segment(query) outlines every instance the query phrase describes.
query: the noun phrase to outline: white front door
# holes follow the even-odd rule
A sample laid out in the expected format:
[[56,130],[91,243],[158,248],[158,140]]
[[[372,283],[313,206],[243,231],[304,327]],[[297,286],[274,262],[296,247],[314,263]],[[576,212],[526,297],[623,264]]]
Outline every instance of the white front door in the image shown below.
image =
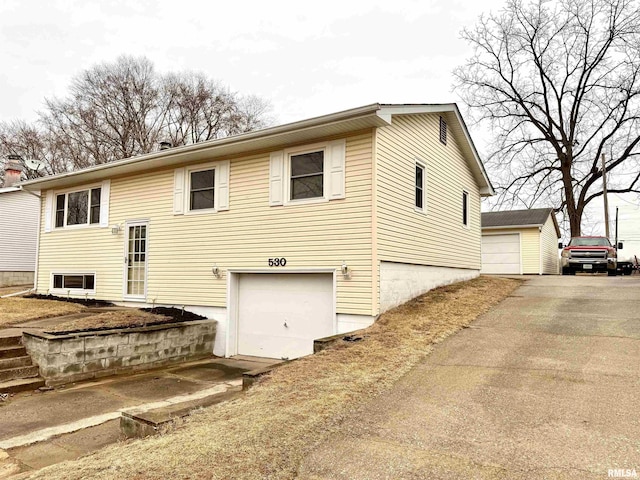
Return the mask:
[[333,275],[328,273],[289,273],[279,274],[244,273],[239,275],[238,286],[238,322],[237,353],[252,356],[292,359],[313,353],[313,340],[335,334],[335,317]]
[[125,247],[124,295],[125,300],[145,301],[146,297],[147,257],[148,240],[147,242],[148,226],[148,222],[127,222],[125,228],[126,232]]

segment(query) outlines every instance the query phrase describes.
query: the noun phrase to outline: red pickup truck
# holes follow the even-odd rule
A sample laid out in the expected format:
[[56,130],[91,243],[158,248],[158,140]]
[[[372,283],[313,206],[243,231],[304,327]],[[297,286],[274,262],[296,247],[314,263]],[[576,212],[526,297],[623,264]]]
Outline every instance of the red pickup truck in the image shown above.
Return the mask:
[[562,249],[561,257],[562,275],[574,275],[578,272],[607,272],[609,276],[615,276],[617,267],[617,254],[615,249],[606,237],[593,237],[586,236],[582,237],[573,237],[567,246]]

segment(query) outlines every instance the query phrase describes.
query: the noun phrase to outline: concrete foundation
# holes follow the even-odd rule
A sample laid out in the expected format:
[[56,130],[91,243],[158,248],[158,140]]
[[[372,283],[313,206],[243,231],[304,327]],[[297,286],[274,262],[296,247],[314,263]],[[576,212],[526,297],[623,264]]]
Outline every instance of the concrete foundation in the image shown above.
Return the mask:
[[434,288],[474,278],[479,276],[479,270],[406,264],[389,262],[381,262],[380,267],[380,313],[384,312],[424,293]]
[[34,271],[0,271],[0,287],[3,287],[19,285],[27,285],[32,286],[34,281]]
[[23,344],[34,361],[39,367],[40,374],[50,386],[156,367],[201,358],[212,354],[216,333],[216,320],[200,320],[195,321],[125,329],[118,329],[67,335],[53,335],[42,333],[23,333]]

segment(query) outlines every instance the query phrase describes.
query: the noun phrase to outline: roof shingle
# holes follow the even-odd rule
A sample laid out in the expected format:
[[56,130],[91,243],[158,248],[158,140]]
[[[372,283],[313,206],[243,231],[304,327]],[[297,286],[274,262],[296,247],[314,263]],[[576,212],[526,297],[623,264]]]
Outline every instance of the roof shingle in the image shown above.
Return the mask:
[[[520,226],[539,226],[544,224],[549,216],[553,214],[553,208],[541,208],[537,209],[516,210],[508,211],[488,212],[482,213],[481,219],[482,227],[497,227]],[[560,234],[557,223],[553,215],[554,226],[559,237]]]

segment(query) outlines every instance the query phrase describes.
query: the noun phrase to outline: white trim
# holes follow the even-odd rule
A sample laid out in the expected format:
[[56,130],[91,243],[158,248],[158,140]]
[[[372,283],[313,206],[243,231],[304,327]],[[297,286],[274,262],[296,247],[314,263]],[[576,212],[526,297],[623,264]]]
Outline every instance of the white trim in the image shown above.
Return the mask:
[[[108,221],[103,225],[101,221],[103,217],[103,207],[102,202],[104,196],[102,190],[104,184],[111,180],[106,180],[52,191],[52,203],[50,215],[51,227],[51,231],[73,230],[91,228],[104,228],[108,227]],[[87,223],[71,225],[67,225],[68,207],[68,200],[69,194],[87,191],[88,199]],[[101,188],[100,203],[100,210],[97,223],[91,223],[91,189]],[[63,226],[56,226],[57,202],[57,196],[64,195],[64,211]],[[107,208],[107,216],[108,214],[108,205]]]
[[[96,293],[97,280],[98,280],[96,271],[86,270],[52,270],[50,273],[49,293],[61,295],[74,295],[78,296],[95,295]],[[54,288],[54,275],[71,276],[78,276],[93,275],[94,279],[94,289],[78,289],[58,288]]]
[[526,228],[530,228],[541,227],[544,225],[538,224],[529,224],[527,225],[512,225],[490,226],[484,226],[483,225],[482,230],[500,230],[498,229],[504,230],[511,229]]
[[425,215],[427,214],[427,168],[426,163],[417,157],[415,157],[415,166],[422,168],[422,208],[417,207],[415,204],[415,191],[416,187],[415,176],[415,170],[414,173],[414,180],[413,184],[414,210],[419,213]]
[[[327,165],[328,155],[328,148],[329,142],[322,142],[313,144],[305,145],[283,150],[284,155],[283,160],[284,165],[283,188],[284,192],[283,199],[284,206],[329,202],[328,194],[329,180]],[[300,199],[291,199],[291,156],[300,155],[307,153],[319,152],[323,151],[323,195],[319,197]]]
[[543,254],[542,235],[542,231],[543,227],[539,227],[538,242],[539,240],[539,275],[543,275],[543,257],[542,252]]
[[[39,204],[37,226],[35,259],[33,289],[37,294],[38,281],[39,263],[39,256],[41,236],[42,220],[42,210],[41,212],[42,204],[42,199],[41,197]],[[46,213],[46,198],[45,200],[45,215]]]
[[[147,297],[148,283],[149,251],[149,219],[145,220],[129,220],[125,221],[124,226],[125,234],[124,232],[123,259],[123,301],[134,302],[146,302]],[[143,296],[131,295],[127,293],[128,283],[128,261],[129,227],[146,226],[145,251],[144,291]]]
[[[238,348],[239,332],[238,306],[239,276],[243,274],[292,274],[321,273],[332,274],[333,288],[333,334],[337,333],[338,329],[337,308],[337,269],[333,268],[320,267],[316,268],[309,268],[233,268],[227,269],[227,313],[228,311],[225,345],[225,357],[230,357],[237,354]],[[234,339],[230,338],[233,331]]]
[[[227,165],[227,175],[228,173],[229,160],[225,161],[218,161],[188,166],[184,168],[183,211],[185,215],[197,215],[217,213],[222,210],[220,207],[221,183],[221,175],[225,173],[223,171],[225,162]],[[208,170],[214,170],[214,207],[205,209],[191,209],[190,201],[191,185],[191,174],[197,172],[205,171]],[[228,189],[228,177],[225,182]]]
[[[285,206],[324,203],[331,201],[345,198],[346,194],[345,178],[346,164],[346,139],[340,139],[338,140],[312,143],[289,148],[282,150],[283,158],[283,174],[282,178],[283,200],[282,204]],[[323,195],[319,197],[300,199],[291,199],[291,157],[308,153],[318,152],[323,151]],[[338,192],[334,194],[334,186],[338,186]],[[334,181],[340,183],[337,185],[332,185]],[[279,205],[272,201],[271,205]],[[280,152],[273,152],[272,156]]]
[[100,227],[109,227],[109,215],[110,189],[111,183],[109,179],[107,179],[102,182],[101,189],[100,200],[99,223]]

